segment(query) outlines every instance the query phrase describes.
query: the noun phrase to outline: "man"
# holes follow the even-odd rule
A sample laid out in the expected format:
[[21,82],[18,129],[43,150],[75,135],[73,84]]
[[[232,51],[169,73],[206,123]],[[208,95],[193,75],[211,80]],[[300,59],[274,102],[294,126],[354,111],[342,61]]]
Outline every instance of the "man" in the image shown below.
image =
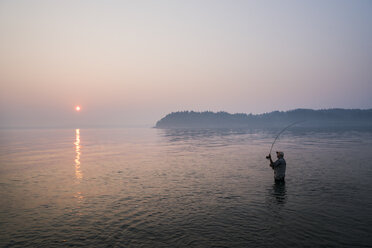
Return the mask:
[[284,157],[284,153],[279,151],[276,152],[278,158],[274,163],[271,157],[271,154],[269,154],[268,158],[270,161],[270,166],[274,171],[274,178],[276,183],[284,183],[285,181],[286,162],[283,157]]

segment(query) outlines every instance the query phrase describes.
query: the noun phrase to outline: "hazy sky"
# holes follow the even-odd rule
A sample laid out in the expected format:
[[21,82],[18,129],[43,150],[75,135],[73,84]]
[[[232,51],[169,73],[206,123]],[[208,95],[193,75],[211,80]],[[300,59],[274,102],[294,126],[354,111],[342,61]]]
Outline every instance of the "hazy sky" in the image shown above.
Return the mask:
[[[220,1],[216,0],[152,1],[79,1],[34,1],[0,0],[0,126],[17,126],[94,125],[112,124],[119,125],[152,125],[167,113],[180,110],[204,110],[252,113],[257,113],[298,108],[372,108],[372,1],[347,0],[291,1]],[[73,107],[79,103],[83,110],[77,114]]]

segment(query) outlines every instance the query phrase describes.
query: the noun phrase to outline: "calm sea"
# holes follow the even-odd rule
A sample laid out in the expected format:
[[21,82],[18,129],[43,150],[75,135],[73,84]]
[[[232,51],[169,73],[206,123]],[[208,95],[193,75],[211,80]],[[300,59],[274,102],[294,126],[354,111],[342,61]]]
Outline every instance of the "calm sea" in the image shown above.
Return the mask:
[[98,247],[318,247],[372,247],[372,131],[292,128],[284,133],[273,148],[284,151],[287,164],[286,185],[274,185],[273,173],[265,157],[278,130],[163,130],[148,128],[130,129],[58,129],[0,130],[0,247],[64,247],[75,246]]

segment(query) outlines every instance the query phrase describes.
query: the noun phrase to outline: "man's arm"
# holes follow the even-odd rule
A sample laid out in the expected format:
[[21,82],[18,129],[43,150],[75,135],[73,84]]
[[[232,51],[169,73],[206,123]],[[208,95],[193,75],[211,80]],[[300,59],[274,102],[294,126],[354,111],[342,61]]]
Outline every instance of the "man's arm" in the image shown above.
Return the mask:
[[281,163],[281,162],[279,159],[274,162],[271,161],[271,162],[270,166],[274,169],[280,165]]
[[273,164],[274,166],[274,163],[271,157],[271,154],[269,154],[268,157],[270,161],[270,167],[274,169]]

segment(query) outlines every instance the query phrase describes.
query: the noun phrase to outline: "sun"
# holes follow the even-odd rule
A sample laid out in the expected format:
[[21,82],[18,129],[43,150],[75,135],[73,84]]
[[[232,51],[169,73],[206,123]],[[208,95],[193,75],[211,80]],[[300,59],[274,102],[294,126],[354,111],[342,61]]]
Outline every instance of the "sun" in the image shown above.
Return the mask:
[[75,107],[75,110],[79,112],[81,109],[81,107],[79,105]]

